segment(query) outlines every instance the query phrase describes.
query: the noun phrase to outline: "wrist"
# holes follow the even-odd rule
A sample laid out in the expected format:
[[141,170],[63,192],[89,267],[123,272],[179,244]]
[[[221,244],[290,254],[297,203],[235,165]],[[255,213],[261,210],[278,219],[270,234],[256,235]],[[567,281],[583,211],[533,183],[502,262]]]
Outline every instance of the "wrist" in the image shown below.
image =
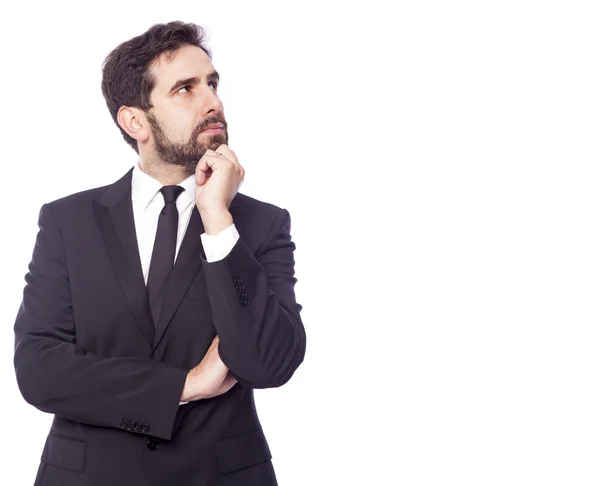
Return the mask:
[[230,212],[226,209],[221,209],[217,210],[199,210],[205,231],[209,235],[218,235],[219,233],[233,224],[233,218]]
[[181,397],[181,401],[187,402],[191,401],[195,401],[204,398],[201,393],[201,377],[198,373],[195,368],[188,372],[185,382]]

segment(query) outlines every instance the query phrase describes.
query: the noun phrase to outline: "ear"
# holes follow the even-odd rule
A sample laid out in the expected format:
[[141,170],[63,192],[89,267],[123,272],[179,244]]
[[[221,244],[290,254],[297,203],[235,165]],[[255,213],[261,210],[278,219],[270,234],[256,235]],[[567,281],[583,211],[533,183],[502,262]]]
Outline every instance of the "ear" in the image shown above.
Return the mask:
[[122,105],[117,114],[117,120],[121,128],[130,136],[139,142],[146,142],[150,136],[150,132],[148,127],[148,123],[144,115],[143,111],[138,108],[131,108]]

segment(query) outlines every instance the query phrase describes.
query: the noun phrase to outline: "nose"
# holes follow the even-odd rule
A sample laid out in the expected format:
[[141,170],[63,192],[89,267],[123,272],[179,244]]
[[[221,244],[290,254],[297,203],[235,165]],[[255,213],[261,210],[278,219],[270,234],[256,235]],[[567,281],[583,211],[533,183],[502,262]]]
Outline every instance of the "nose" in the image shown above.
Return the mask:
[[209,116],[218,113],[222,110],[222,103],[220,99],[214,90],[210,87],[206,87],[202,97],[201,106],[203,116]]

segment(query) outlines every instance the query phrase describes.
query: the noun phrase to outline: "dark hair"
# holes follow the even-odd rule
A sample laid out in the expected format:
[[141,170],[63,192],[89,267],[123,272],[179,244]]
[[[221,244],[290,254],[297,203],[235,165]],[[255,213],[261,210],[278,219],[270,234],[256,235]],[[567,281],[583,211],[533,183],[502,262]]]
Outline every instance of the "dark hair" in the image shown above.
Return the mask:
[[150,71],[150,64],[160,55],[166,52],[167,60],[171,59],[174,52],[184,45],[192,45],[200,48],[212,59],[211,53],[205,45],[205,31],[197,24],[174,21],[164,24],[155,24],[144,33],[120,44],[107,56],[102,65],[102,92],[111,116],[119,128],[126,142],[138,153],[137,141],[128,135],[119,125],[117,119],[117,114],[121,106],[137,107],[145,111],[153,107],[150,102],[150,94],[155,85],[155,80]]

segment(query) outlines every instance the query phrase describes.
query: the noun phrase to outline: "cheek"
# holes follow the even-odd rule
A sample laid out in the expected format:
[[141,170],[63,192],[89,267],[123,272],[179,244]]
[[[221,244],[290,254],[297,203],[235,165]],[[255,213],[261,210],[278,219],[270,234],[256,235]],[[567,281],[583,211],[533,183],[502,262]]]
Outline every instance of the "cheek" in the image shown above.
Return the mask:
[[186,118],[184,114],[172,114],[166,119],[164,129],[171,140],[185,141],[189,139],[190,135],[195,127],[194,119],[188,116]]
[[194,127],[196,115],[185,103],[179,102],[180,103],[173,102],[158,109],[156,114],[165,133],[172,137],[176,137],[181,136],[187,132],[189,137],[190,127]]

